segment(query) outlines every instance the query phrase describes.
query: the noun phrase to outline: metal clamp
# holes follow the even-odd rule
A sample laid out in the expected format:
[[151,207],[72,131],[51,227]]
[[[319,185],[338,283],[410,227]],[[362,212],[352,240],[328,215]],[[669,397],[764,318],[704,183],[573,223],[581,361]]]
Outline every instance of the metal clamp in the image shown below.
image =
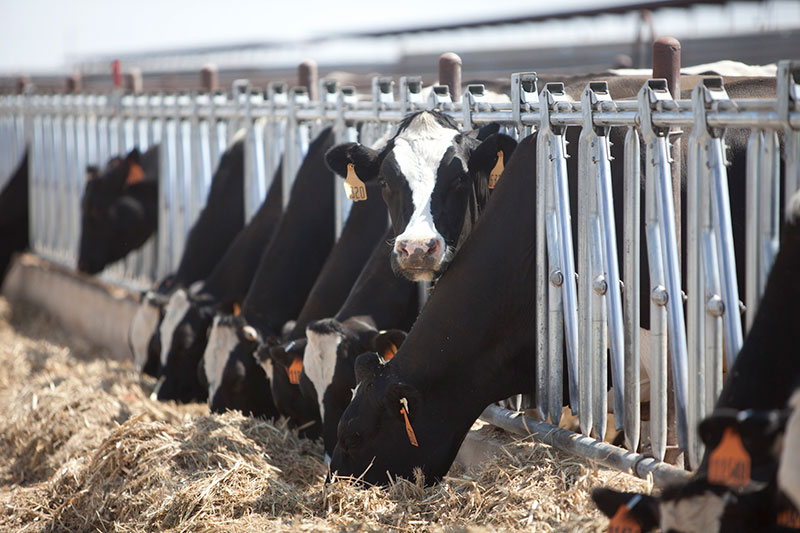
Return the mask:
[[400,78],[399,83],[399,91],[401,106],[401,110],[403,114],[413,111],[418,107],[424,106],[424,100],[422,94],[422,78],[418,76],[409,77],[405,76]]
[[433,109],[440,111],[448,110],[453,104],[450,93],[449,86],[445,85],[434,85],[431,89],[428,99],[428,106]]
[[539,101],[538,86],[538,75],[534,72],[522,72],[511,74],[511,90],[512,120],[516,126],[518,138],[523,138],[531,134],[532,127],[523,125],[521,118],[521,112],[533,112],[533,105],[538,105]]
[[480,109],[480,104],[485,104],[487,100],[485,93],[485,86],[482,84],[469,84],[462,97],[463,130],[468,131],[473,129],[472,114]]

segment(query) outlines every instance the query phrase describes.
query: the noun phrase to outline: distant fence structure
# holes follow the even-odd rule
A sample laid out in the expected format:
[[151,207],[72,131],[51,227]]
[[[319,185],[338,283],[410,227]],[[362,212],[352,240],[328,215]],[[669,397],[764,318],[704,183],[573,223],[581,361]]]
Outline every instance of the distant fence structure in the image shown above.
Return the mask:
[[[283,156],[284,205],[310,139],[324,126],[333,126],[339,139],[371,144],[394,127],[411,110],[436,109],[451,116],[466,129],[495,122],[519,139],[538,131],[537,197],[530,199],[537,215],[536,328],[536,408],[541,419],[557,425],[562,413],[562,362],[566,357],[571,406],[578,414],[582,434],[602,439],[607,425],[607,348],[614,386],[612,405],[617,429],[624,429],[627,449],[636,451],[646,444],[655,460],[664,460],[668,444],[668,364],[673,378],[677,445],[697,467],[703,448],[692,429],[709,412],[721,389],[724,352],[730,368],[743,340],[734,256],[724,152],[724,128],[750,128],[747,176],[747,250],[759,250],[748,258],[746,326],[751,324],[777,247],[781,190],[779,133],[785,158],[784,199],[800,187],[800,61],[779,63],[776,98],[730,100],[720,78],[707,78],[694,89],[691,100],[674,101],[665,79],[647,80],[634,100],[614,100],[606,82],[589,82],[578,101],[570,101],[561,82],[539,87],[535,72],[512,73],[510,103],[489,103],[483,85],[469,85],[458,102],[446,83],[423,91],[421,78],[401,77],[396,90],[392,78],[374,78],[371,94],[362,95],[327,78],[318,81],[314,100],[306,88],[274,83],[262,91],[241,80],[228,92],[163,94],[51,95],[29,94],[0,96],[0,170],[12,169],[27,144],[30,150],[32,249],[46,259],[70,267],[75,265],[84,170],[88,163],[103,166],[110,156],[160,143],[160,228],[152,244],[103,273],[106,280],[131,286],[147,285],[176,268],[187,232],[204,203],[214,167],[236,132],[244,128],[246,213],[249,220],[262,201]],[[647,443],[641,438],[639,308],[640,250],[639,213],[642,200],[645,208],[651,318],[650,417]],[[690,129],[687,184],[687,317],[684,312],[669,136],[675,128]],[[578,213],[569,213],[565,129],[582,127],[579,152]],[[623,164],[625,185],[624,198],[612,197],[609,128],[626,128]],[[340,233],[350,205],[337,185],[335,226]],[[577,254],[574,249],[570,217],[578,217]],[[623,250],[616,250],[615,226],[623,226]],[[623,202],[624,219],[615,221],[614,202]],[[445,62],[442,75],[456,80],[452,63]]]

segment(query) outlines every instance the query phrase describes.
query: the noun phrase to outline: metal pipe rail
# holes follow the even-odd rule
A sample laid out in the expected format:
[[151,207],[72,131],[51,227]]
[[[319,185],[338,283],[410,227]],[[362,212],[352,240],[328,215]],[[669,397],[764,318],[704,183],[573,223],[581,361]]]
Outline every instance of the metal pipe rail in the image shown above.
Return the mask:
[[[31,148],[32,241],[35,252],[70,267],[75,262],[84,166],[104,163],[112,155],[161,143],[160,227],[156,247],[104,274],[117,283],[149,282],[175,269],[187,232],[202,207],[214,167],[238,130],[245,143],[245,195],[248,220],[262,202],[282,157],[284,206],[310,138],[326,126],[333,127],[338,140],[371,144],[387,133],[410,111],[435,108],[469,129],[496,121],[519,140],[538,130],[536,214],[536,384],[533,392],[540,417],[557,425],[561,412],[563,361],[566,356],[571,408],[578,414],[582,433],[602,439],[607,423],[607,357],[611,360],[612,402],[616,427],[624,430],[628,450],[647,450],[659,460],[665,458],[668,431],[675,428],[679,445],[695,466],[702,452],[693,428],[712,406],[722,386],[723,350],[729,367],[745,336],[740,321],[724,151],[725,128],[751,128],[747,174],[747,327],[751,322],[778,244],[780,193],[787,199],[800,183],[800,62],[780,62],[778,90],[776,99],[729,99],[720,80],[709,78],[695,90],[690,100],[673,101],[664,80],[648,80],[634,100],[614,100],[606,83],[588,83],[579,103],[568,100],[562,84],[548,84],[540,93],[535,72],[512,74],[510,103],[488,103],[482,86],[469,86],[460,101],[453,102],[448,86],[434,86],[426,96],[419,78],[402,77],[395,88],[391,78],[375,78],[369,96],[322,78],[312,101],[307,90],[273,83],[263,92],[241,79],[230,92],[45,96],[33,94],[0,97],[0,169],[8,169],[27,143]],[[669,144],[670,127],[693,132],[689,141],[687,291],[682,293]],[[577,180],[578,211],[571,213],[565,132],[568,127],[582,127]],[[641,353],[639,291],[648,291],[650,305],[649,366]],[[641,367],[650,378],[650,419],[647,433],[640,414]],[[610,160],[609,129],[626,128],[624,156],[618,163]],[[340,231],[350,207],[337,183],[335,228]],[[668,424],[668,372],[674,380],[675,427]],[[622,166],[623,198],[613,198],[611,170]],[[649,257],[648,287],[641,287],[640,248],[644,243]],[[786,170],[781,191],[779,131],[782,135]],[[645,201],[645,243],[640,242],[640,202]],[[622,221],[615,218],[614,202],[624,205]],[[577,243],[573,242],[571,217],[577,217]],[[621,224],[623,249],[617,250],[616,233]]]

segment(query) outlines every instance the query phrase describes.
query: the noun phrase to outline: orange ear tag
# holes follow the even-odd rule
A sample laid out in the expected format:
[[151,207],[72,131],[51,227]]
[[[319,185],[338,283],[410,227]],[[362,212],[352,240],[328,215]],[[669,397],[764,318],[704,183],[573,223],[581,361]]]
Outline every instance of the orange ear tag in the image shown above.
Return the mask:
[[782,528],[800,530],[800,513],[792,509],[788,509],[778,513],[776,520],[776,525]]
[[501,175],[504,170],[504,156],[502,151],[497,151],[497,162],[494,168],[490,171],[489,183],[488,185],[489,189],[494,189]]
[[390,342],[388,347],[385,349],[382,357],[384,361],[388,361],[387,362],[393,358],[397,351],[397,347],[392,343]]
[[709,483],[733,487],[742,487],[747,485],[750,479],[751,461],[748,453],[742,443],[739,433],[733,427],[727,427],[719,444],[709,456],[708,479]]
[[406,398],[401,398],[400,401],[402,405],[400,412],[403,415],[405,422],[406,431],[411,445],[417,447],[419,446],[414,432],[409,420],[408,416],[409,412],[407,400]]
[[241,313],[241,306],[236,302],[234,302],[233,305],[233,315],[235,316],[239,316]]
[[143,170],[141,166],[135,163],[130,163],[128,175],[124,184],[128,186],[142,182],[144,178],[144,174]]
[[303,362],[302,358],[296,357],[292,362],[289,368],[285,369],[289,378],[290,384],[298,385],[300,380],[300,375],[302,371],[303,367]]
[[347,163],[347,175],[344,184],[345,193],[349,199],[355,202],[367,200],[366,186],[358,177],[355,171],[353,163]]
[[623,504],[618,509],[614,516],[610,519],[608,529],[607,528],[608,533],[641,533],[642,530],[640,524],[629,514],[627,505]]

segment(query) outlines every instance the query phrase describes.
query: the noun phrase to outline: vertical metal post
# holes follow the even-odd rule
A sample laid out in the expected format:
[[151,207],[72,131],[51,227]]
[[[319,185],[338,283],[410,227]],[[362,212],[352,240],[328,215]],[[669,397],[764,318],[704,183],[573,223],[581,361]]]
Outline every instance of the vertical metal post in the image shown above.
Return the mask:
[[516,140],[520,140],[532,134],[533,128],[530,126],[523,125],[520,117],[522,112],[531,112],[533,106],[539,103],[537,86],[538,78],[536,72],[523,72],[511,74],[511,88],[512,120],[515,125]]
[[299,106],[306,105],[309,101],[308,94],[305,88],[299,87],[290,91],[288,103],[288,115],[286,127],[284,157],[282,194],[283,208],[286,209],[290,198],[292,186],[297,172],[299,169],[301,161],[299,138],[300,134],[296,111]]
[[788,203],[796,191],[800,189],[800,128],[796,129],[791,127],[789,116],[791,111],[797,111],[800,107],[800,61],[781,61],[778,66],[777,81],[777,91],[779,119],[784,123],[785,141],[784,140],[785,170],[784,203]]
[[626,133],[624,151],[624,198],[623,261],[625,289],[623,297],[625,328],[625,409],[624,422],[626,445],[630,451],[637,451],[640,437],[640,252],[641,241],[640,230],[641,184],[640,150],[639,133],[631,126]]
[[[675,387],[676,416],[678,440],[681,449],[687,450],[687,405],[688,399],[686,338],[676,234],[670,163],[667,146],[667,132],[654,126],[652,122],[652,111],[674,108],[674,103],[668,90],[665,80],[649,80],[643,87],[638,96],[642,134],[646,144],[646,189],[648,213],[647,217],[648,251],[650,256],[652,297],[655,303],[663,303],[667,309],[669,344]],[[657,348],[651,353],[654,368],[659,364],[658,360],[666,355]],[[659,274],[663,274],[664,287],[659,287]],[[651,336],[656,336],[655,326],[651,330]],[[654,315],[659,311],[651,307]],[[663,272],[658,272],[660,265]]]
[[[582,430],[588,434],[591,428],[591,405],[582,403],[585,399],[584,394],[591,390],[578,387],[579,368],[583,368],[578,362],[579,345],[577,292],[567,177],[565,128],[553,126],[550,116],[570,101],[561,83],[550,83],[541,91],[539,108],[540,118],[540,128],[537,144],[537,246],[546,241],[544,233],[546,222],[544,218],[550,213],[555,213],[558,250],[563,277],[561,287],[564,325],[548,323],[547,329],[565,327],[570,399],[573,412],[579,412]],[[537,263],[537,289],[547,295],[546,283],[552,272],[548,274],[546,262]],[[561,380],[561,363],[555,368],[548,368],[548,381]],[[560,345],[545,347],[548,351],[561,350]],[[537,256],[544,256],[543,250],[537,250]],[[537,319],[545,320],[546,316],[542,313]],[[539,325],[537,331],[543,328]]]
[[453,101],[458,101],[461,99],[462,61],[458,55],[451,52],[440,55],[438,63],[439,73],[439,84],[448,86]]

